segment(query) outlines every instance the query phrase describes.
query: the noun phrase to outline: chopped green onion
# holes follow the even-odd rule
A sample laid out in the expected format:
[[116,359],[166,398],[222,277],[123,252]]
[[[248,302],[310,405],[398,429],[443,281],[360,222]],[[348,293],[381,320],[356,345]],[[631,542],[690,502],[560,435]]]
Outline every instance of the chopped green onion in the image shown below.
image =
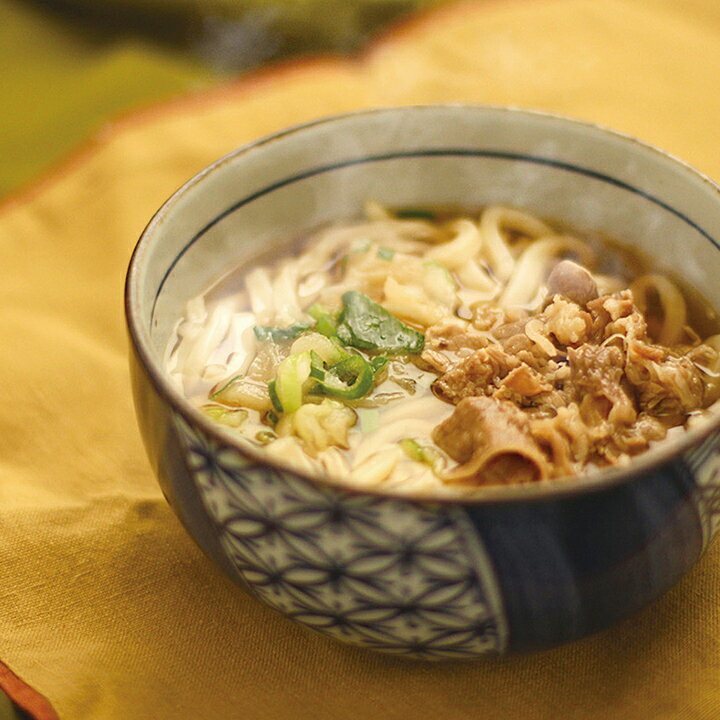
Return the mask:
[[279,364],[273,390],[268,387],[271,397],[274,389],[283,412],[291,413],[298,409],[302,403],[304,386],[310,375],[312,365],[310,352],[302,352],[288,357]]
[[248,416],[247,410],[240,408],[228,408],[220,405],[208,404],[201,407],[202,412],[216,422],[230,427],[237,428],[244,423]]
[[[268,382],[268,393],[270,397],[273,407],[277,413],[283,413],[283,407],[277,394],[276,381],[277,380],[273,379]],[[276,420],[272,422],[278,422]]]
[[414,440],[409,438],[405,438],[400,441],[400,447],[409,459],[419,462],[422,462],[424,457],[421,446]]
[[434,212],[426,209],[414,208],[403,208],[394,211],[395,217],[399,219],[414,219],[435,220],[437,216]]
[[263,430],[258,432],[255,436],[256,441],[264,445],[266,445],[275,440],[278,436],[273,432],[268,430],[268,431]]
[[356,399],[364,397],[372,389],[374,378],[374,369],[362,355],[352,355],[325,370],[324,378],[318,382],[313,391],[326,395],[342,399]]
[[228,388],[236,381],[242,378],[242,375],[239,374],[232,377],[218,389],[213,392],[209,395],[209,399],[212,400],[216,398]]
[[389,358],[382,356],[376,356],[370,359],[370,363],[373,368],[375,378],[377,379],[380,374],[385,370],[389,362]]
[[435,472],[441,462],[439,454],[431,448],[421,446],[417,441],[409,438],[405,438],[400,441],[400,447],[408,458],[412,460],[429,466]]
[[298,322],[286,328],[275,327],[260,325],[255,326],[253,330],[258,341],[266,341],[271,340],[275,342],[283,342],[295,339],[303,332],[311,327],[311,324],[306,322]]
[[348,353],[345,351],[339,343],[333,341],[325,335],[313,331],[302,334],[294,341],[291,347],[291,355],[303,352],[310,352],[320,357],[321,361],[329,365],[333,365],[346,357]]
[[310,350],[311,363],[310,376],[312,378],[320,381],[324,380],[325,374],[325,364],[322,358],[314,350]]
[[372,351],[380,351],[393,354],[420,354],[424,346],[424,337],[422,333],[408,326],[366,295],[358,291],[352,290],[343,294],[343,309],[340,314],[337,335],[346,345]]
[[316,321],[315,331],[327,337],[335,337],[337,328],[337,321],[335,315],[325,308],[317,304],[313,304],[307,311],[310,316]]
[[393,258],[395,254],[395,250],[388,248],[384,247],[380,247],[377,252],[377,257],[381,259],[389,261]]
[[351,252],[360,254],[365,253],[370,249],[371,243],[370,239],[366,238],[358,238],[353,240],[350,247]]

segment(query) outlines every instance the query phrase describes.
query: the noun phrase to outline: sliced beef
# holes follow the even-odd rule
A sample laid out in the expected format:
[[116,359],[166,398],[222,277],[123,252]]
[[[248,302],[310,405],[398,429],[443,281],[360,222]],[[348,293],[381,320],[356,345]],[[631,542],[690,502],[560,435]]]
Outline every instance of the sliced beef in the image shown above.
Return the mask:
[[612,443],[619,452],[632,456],[644,451],[648,448],[651,442],[661,440],[667,435],[667,428],[661,420],[646,413],[640,413],[635,423],[628,427],[618,429],[612,436]]
[[660,416],[683,415],[704,406],[704,385],[700,372],[689,357],[673,355],[667,348],[635,340],[628,343],[626,377],[635,389],[642,409],[653,415]]
[[520,360],[516,357],[507,353],[500,344],[493,344],[485,348],[481,348],[468,357],[457,363],[434,382],[432,387],[437,396],[456,405],[464,398],[489,394],[495,389],[496,383],[520,365]]
[[583,467],[591,453],[593,442],[593,433],[586,425],[582,419],[578,405],[570,402],[566,407],[559,408],[553,417],[533,420],[530,425],[530,431],[532,436],[546,452],[550,459],[552,470],[552,476],[557,477],[569,475],[573,475]]
[[[475,329],[469,324],[450,323],[434,328],[423,356],[440,374],[432,389],[441,398],[458,406],[451,416],[435,429],[434,441],[460,464],[446,477],[449,482],[493,483],[524,482],[577,474],[590,465],[603,466],[623,463],[664,437],[668,428],[684,424],[689,414],[720,398],[720,352],[699,343],[668,348],[650,343],[645,320],[628,290],[588,299],[567,289],[563,293],[556,292],[541,313],[511,317],[503,312],[476,312]],[[591,297],[592,290],[575,268],[566,267],[561,273],[573,274]],[[550,288],[557,290],[565,279],[559,271]]]
[[546,381],[541,374],[535,371],[524,363],[510,372],[501,382],[500,387],[506,389],[515,394],[526,397],[534,397],[552,390],[553,386]]
[[607,421],[614,425],[626,425],[634,422],[637,414],[633,399],[625,389],[623,381],[625,358],[623,352],[615,346],[599,346],[587,344],[575,349],[570,349],[568,353],[570,368],[570,381],[574,388],[580,404],[581,413],[586,423],[594,425]]
[[485,397],[472,397],[461,400],[451,416],[435,428],[433,435],[434,443],[460,464],[445,475],[444,481],[477,484],[510,484],[535,482],[548,478],[550,470],[546,457],[530,434],[528,417],[512,403]]
[[451,320],[429,327],[425,335],[425,347],[421,355],[421,360],[431,369],[439,373],[447,372],[460,358],[469,356],[473,351],[487,346],[491,341],[486,332],[480,332],[467,323]]
[[632,339],[637,338],[641,339],[646,337],[647,325],[643,316],[635,305],[632,292],[627,289],[618,293],[602,296],[590,302],[587,307],[592,321],[589,337],[592,342],[600,343],[616,335],[623,338]]
[[587,341],[592,325],[592,317],[574,302],[570,302],[557,295],[540,316],[545,323],[548,334],[552,334],[562,346],[576,346]]
[[453,352],[466,349],[477,349],[487,346],[490,342],[487,333],[478,331],[468,324],[452,320],[428,328],[425,335],[426,347]]

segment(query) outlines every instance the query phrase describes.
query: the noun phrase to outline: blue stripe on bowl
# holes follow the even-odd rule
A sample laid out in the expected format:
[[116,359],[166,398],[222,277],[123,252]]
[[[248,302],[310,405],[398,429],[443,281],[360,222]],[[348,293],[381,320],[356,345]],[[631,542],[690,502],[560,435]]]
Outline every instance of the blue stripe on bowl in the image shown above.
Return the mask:
[[645,199],[671,213],[698,232],[714,246],[720,250],[720,243],[689,217],[662,200],[636,187],[605,174],[586,168],[549,158],[516,153],[490,150],[471,150],[459,148],[441,148],[439,149],[420,150],[371,155],[316,167],[276,182],[244,197],[220,213],[189,239],[169,266],[163,276],[156,292],[151,313],[151,324],[154,318],[157,302],[163,288],[174,268],[186,252],[208,231],[233,212],[261,197],[286,186],[326,172],[337,170],[352,166],[405,158],[440,157],[475,157],[519,161],[537,165],[548,166],[589,177],[628,191]]

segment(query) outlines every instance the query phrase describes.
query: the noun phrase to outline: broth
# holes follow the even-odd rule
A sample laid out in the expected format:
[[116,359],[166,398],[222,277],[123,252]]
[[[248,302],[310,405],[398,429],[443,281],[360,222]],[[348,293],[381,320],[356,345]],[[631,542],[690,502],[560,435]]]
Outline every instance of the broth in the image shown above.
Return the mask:
[[365,220],[321,229],[290,245],[280,261],[272,250],[241,271],[230,272],[189,305],[169,344],[166,359],[171,377],[191,402],[244,442],[263,447],[269,456],[309,474],[323,473],[353,486],[456,493],[488,484],[577,480],[601,467],[624,464],[685,426],[720,396],[719,317],[697,294],[673,278],[653,273],[649,262],[611,238],[576,231],[511,208],[491,207],[475,214],[448,208],[391,211],[370,203]]

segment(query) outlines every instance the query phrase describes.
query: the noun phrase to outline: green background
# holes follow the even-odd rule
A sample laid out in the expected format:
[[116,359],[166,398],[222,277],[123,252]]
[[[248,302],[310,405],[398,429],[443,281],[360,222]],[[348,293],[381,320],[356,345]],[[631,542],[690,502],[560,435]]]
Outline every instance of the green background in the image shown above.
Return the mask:
[[0,0],[0,84],[4,105],[0,120],[0,198],[29,184],[47,169],[57,164],[81,142],[116,114],[187,92],[198,91],[264,63],[286,57],[330,51],[351,54],[380,29],[418,7],[438,4],[438,0]]

